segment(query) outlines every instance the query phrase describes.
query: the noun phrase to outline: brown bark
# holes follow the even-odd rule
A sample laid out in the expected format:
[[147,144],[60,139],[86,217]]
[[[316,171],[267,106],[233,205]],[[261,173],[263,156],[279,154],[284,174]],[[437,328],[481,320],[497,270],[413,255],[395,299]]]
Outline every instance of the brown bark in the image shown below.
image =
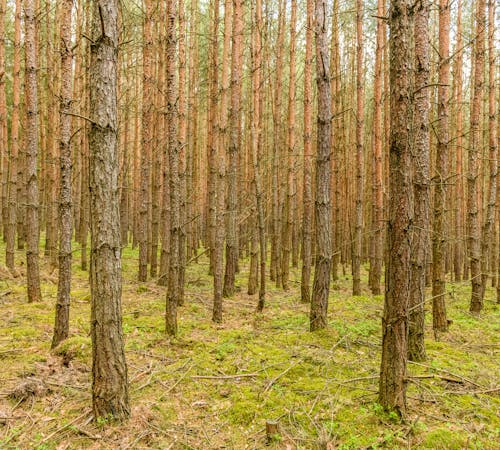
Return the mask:
[[303,193],[302,246],[302,264],[301,287],[301,301],[304,303],[310,303],[310,283],[312,256],[312,215],[313,211],[312,198],[312,158],[313,154],[312,135],[312,112],[313,90],[312,80],[313,60],[313,45],[314,7],[313,0],[307,0],[306,7],[306,47],[304,73],[304,133],[303,138],[304,142]]
[[0,207],[1,221],[0,229],[2,233],[3,240],[6,240],[8,216],[8,164],[9,160],[8,143],[7,117],[6,94],[5,86],[6,82],[5,71],[5,24],[6,0],[0,0],[0,144],[1,148],[0,155],[0,165],[1,169],[0,176],[0,189],[1,203]]
[[456,109],[455,119],[456,127],[455,173],[456,177],[455,190],[455,240],[453,252],[454,277],[455,281],[461,281],[462,277],[464,262],[464,247],[463,243],[464,229],[464,215],[465,207],[463,181],[463,118],[462,95],[463,90],[462,83],[462,76],[463,70],[462,65],[463,61],[462,42],[462,2],[459,0],[458,4],[457,21],[457,38],[455,46],[455,69],[453,74],[455,107]]
[[151,166],[152,144],[153,136],[152,132],[153,120],[153,100],[154,96],[153,73],[153,57],[152,12],[153,8],[151,0],[145,0],[145,13],[143,25],[143,78],[142,121],[142,138],[140,184],[140,196],[139,227],[138,231],[139,237],[139,270],[138,277],[139,281],[146,281],[147,277],[148,253],[149,217],[149,213],[151,208],[150,197],[150,186]]
[[26,209],[27,246],[26,250],[27,270],[27,284],[28,302],[36,302],[41,301],[41,296],[39,266],[39,241],[40,229],[38,212],[39,208],[37,168],[38,150],[38,103],[37,80],[37,63],[35,19],[35,0],[26,0],[25,5],[25,95],[27,117],[26,122],[26,198],[27,202]]
[[449,73],[450,69],[449,54],[450,10],[449,0],[440,0],[439,7],[439,59],[438,82],[438,99],[436,133],[437,144],[436,149],[434,203],[434,213],[432,243],[432,294],[433,316],[433,329],[435,333],[447,331],[448,326],[445,301],[446,289],[445,251],[446,247],[446,225],[447,213],[445,204],[447,189],[446,185],[448,173],[449,143]]
[[[380,295],[381,291],[380,285],[380,281],[382,273],[383,253],[383,162],[382,150],[383,148],[382,129],[382,63],[385,28],[382,18],[377,20],[376,42],[374,90],[373,142],[372,143],[373,148],[372,191],[372,230],[370,260],[369,283],[370,289],[373,295]],[[384,0],[377,0],[377,17],[384,17]]]
[[71,271],[72,255],[71,242],[73,229],[72,212],[72,153],[70,140],[71,136],[71,117],[68,113],[70,112],[72,91],[72,44],[71,40],[72,10],[73,0],[64,0],[62,6],[60,30],[61,77],[59,133],[60,165],[59,220],[59,267],[58,290],[56,308],[54,331],[52,342],[52,348],[56,347],[60,342],[68,337],[69,331],[69,318],[71,283]]
[[389,214],[387,227],[388,237],[388,255],[386,269],[386,290],[382,323],[382,355],[379,386],[379,403],[388,410],[393,410],[404,417],[406,410],[406,369],[408,322],[408,302],[410,286],[411,227],[413,216],[413,188],[411,171],[407,170],[412,165],[411,150],[411,137],[409,127],[412,106],[411,101],[412,51],[410,45],[413,27],[413,20],[410,0],[394,0],[391,5],[389,22],[390,28],[390,70],[391,102],[390,153]]
[[415,11],[414,37],[415,53],[414,112],[413,116],[414,132],[414,158],[413,162],[414,180],[414,219],[412,228],[411,277],[409,304],[408,345],[408,359],[415,361],[423,361],[426,357],[424,337],[426,269],[428,257],[430,189],[429,111],[430,107],[429,94],[429,36],[428,27],[430,3],[426,0],[420,0],[417,4]]
[[235,291],[235,275],[237,270],[238,260],[238,164],[241,150],[241,135],[240,124],[242,85],[241,75],[242,71],[243,27],[243,0],[233,0],[232,44],[231,65],[231,101],[229,117],[230,125],[230,133],[227,156],[227,218],[226,249],[226,261],[223,294],[226,298],[232,296]]
[[210,259],[209,274],[213,274],[215,262],[214,250],[216,234],[216,213],[217,207],[216,203],[217,181],[218,123],[218,113],[217,109],[218,91],[218,57],[219,47],[218,42],[219,12],[219,0],[212,0],[210,4],[210,21],[212,25],[211,34],[211,44],[209,48],[209,57],[210,61],[209,72],[209,93],[207,119],[208,136],[207,137],[208,168],[207,175],[207,243],[210,253]]
[[289,288],[289,279],[290,257],[292,248],[293,208],[295,199],[294,182],[295,133],[295,118],[296,114],[295,105],[295,89],[296,71],[295,67],[296,51],[296,40],[297,4],[296,0],[291,0],[290,37],[289,76],[288,97],[287,147],[286,172],[286,194],[283,212],[282,253],[281,269],[282,277],[282,286],[285,291]]
[[477,0],[476,9],[476,35],[474,51],[474,71],[470,117],[470,139],[468,155],[467,194],[467,220],[468,254],[470,262],[470,272],[472,287],[472,291],[470,307],[470,313],[479,314],[483,308],[482,295],[481,256],[480,239],[480,220],[479,216],[480,204],[478,200],[478,191],[479,163],[481,143],[481,133],[480,128],[481,110],[483,99],[485,53],[485,35],[486,29],[485,0]]
[[363,224],[364,168],[364,86],[363,78],[364,76],[363,67],[363,0],[356,0],[356,34],[357,38],[356,55],[356,157],[356,189],[355,212],[354,241],[354,250],[352,260],[353,290],[353,295],[361,295],[361,286],[360,271],[362,254],[363,232]]
[[112,416],[116,420],[126,419],[130,414],[128,394],[127,368],[124,354],[121,307],[121,260],[119,214],[117,134],[117,65],[118,43],[118,0],[100,0],[93,5],[92,24],[92,38],[90,68],[90,117],[92,121],[89,133],[90,157],[91,257],[90,283],[91,289],[91,334],[93,350],[92,379],[93,410],[95,419]]
[[179,302],[179,262],[180,251],[179,247],[180,235],[180,192],[179,169],[179,159],[180,147],[178,139],[178,114],[177,105],[178,100],[176,56],[177,35],[176,30],[177,7],[176,0],[168,0],[167,7],[167,38],[166,42],[167,82],[168,136],[167,134],[169,176],[170,212],[170,253],[169,257],[166,308],[166,331],[168,335],[173,336],[177,335],[177,306]]
[[315,36],[316,58],[316,76],[318,93],[317,120],[317,147],[315,192],[316,252],[315,269],[310,314],[310,331],[327,327],[327,317],[331,264],[331,251],[330,220],[331,216],[330,193],[330,148],[331,142],[330,79],[329,68],[327,14],[326,0],[315,0]]
[[9,168],[8,195],[8,218],[6,242],[6,265],[10,270],[14,270],[15,240],[17,224],[17,185],[18,183],[17,170],[19,150],[20,105],[21,61],[21,0],[16,0],[15,7],[14,40],[13,79],[13,102],[11,116],[11,138]]
[[273,138],[272,165],[272,198],[273,236],[271,250],[271,277],[275,279],[277,288],[282,286],[281,265],[282,242],[281,235],[281,204],[280,200],[281,196],[279,178],[280,180],[280,167],[281,147],[283,143],[282,102],[284,39],[285,17],[285,0],[279,1],[278,24],[278,31],[276,49],[276,62],[275,71],[273,109],[273,123],[274,127]]
[[488,279],[488,263],[494,237],[495,212],[497,196],[498,154],[498,145],[496,124],[496,116],[495,63],[495,3],[490,0],[488,4],[488,66],[489,72],[488,77],[489,81],[488,92],[488,135],[489,157],[489,180],[487,192],[487,198],[486,209],[483,221],[481,244],[481,272],[482,276],[481,297],[481,301],[483,301]]

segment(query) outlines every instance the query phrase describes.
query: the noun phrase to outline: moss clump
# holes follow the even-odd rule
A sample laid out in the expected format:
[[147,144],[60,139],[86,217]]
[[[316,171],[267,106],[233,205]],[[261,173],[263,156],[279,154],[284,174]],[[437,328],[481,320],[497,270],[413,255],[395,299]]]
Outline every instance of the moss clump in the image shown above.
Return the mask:
[[467,439],[464,435],[458,432],[440,428],[432,431],[428,433],[423,443],[423,447],[436,450],[445,450],[462,449],[466,444]]
[[55,354],[63,357],[64,360],[68,362],[73,359],[77,359],[83,362],[88,363],[90,359],[91,355],[91,340],[90,338],[77,335],[69,338],[62,342],[54,351]]

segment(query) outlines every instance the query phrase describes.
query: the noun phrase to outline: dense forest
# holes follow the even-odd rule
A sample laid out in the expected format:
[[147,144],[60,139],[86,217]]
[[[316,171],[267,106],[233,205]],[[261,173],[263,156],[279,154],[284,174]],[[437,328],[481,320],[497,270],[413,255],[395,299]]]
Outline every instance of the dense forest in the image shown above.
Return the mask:
[[221,449],[373,449],[377,448],[500,449],[500,213],[497,188],[500,127],[500,7],[494,0],[0,0],[0,235],[0,449]]

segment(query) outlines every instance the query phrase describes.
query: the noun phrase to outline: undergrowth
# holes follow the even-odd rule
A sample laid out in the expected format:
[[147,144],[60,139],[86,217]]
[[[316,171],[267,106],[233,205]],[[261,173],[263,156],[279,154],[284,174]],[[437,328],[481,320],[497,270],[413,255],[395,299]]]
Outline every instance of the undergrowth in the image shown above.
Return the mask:
[[[98,423],[91,422],[90,393],[91,346],[89,336],[90,299],[87,273],[78,268],[79,252],[74,252],[70,338],[51,353],[50,346],[58,275],[43,264],[43,302],[28,305],[23,277],[3,276],[0,287],[0,448],[66,449],[81,448],[243,449],[247,448],[320,449],[402,448],[429,449],[498,449],[500,440],[500,368],[500,311],[491,288],[487,290],[484,313],[478,318],[468,314],[469,287],[466,283],[450,284],[447,306],[452,324],[449,333],[434,341],[430,327],[430,305],[427,305],[427,360],[422,364],[409,363],[408,396],[409,415],[403,423],[397,416],[386,413],[377,403],[383,297],[372,297],[366,288],[363,296],[351,297],[349,277],[340,278],[330,296],[329,328],[315,333],[308,332],[308,307],[300,302],[300,271],[292,268],[292,289],[284,293],[269,281],[265,312],[256,314],[256,297],[246,295],[247,265],[245,260],[237,279],[239,291],[233,298],[224,300],[224,323],[219,325],[211,323],[212,284],[205,255],[188,267],[185,306],[179,309],[179,337],[171,341],[164,334],[165,290],[153,282],[136,282],[137,251],[124,249],[123,321],[129,374],[132,417],[125,425],[101,419]],[[266,440],[265,425],[267,420],[279,421],[279,433]],[[24,255],[18,254],[18,261],[21,266]]]

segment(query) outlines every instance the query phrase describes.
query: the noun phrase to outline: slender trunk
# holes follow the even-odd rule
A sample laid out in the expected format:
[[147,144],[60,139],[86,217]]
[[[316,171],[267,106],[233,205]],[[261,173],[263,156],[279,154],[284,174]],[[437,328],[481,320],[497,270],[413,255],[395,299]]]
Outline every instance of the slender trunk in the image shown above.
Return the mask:
[[15,240],[17,224],[17,185],[18,183],[17,170],[19,150],[20,107],[21,63],[21,0],[16,0],[15,6],[14,43],[13,74],[13,102],[11,114],[11,144],[10,149],[8,193],[8,220],[6,242],[6,265],[10,270],[14,270]]
[[313,58],[313,45],[314,7],[313,0],[307,0],[306,9],[307,7],[306,44],[305,62],[304,73],[304,156],[303,179],[303,218],[302,223],[303,227],[302,244],[302,265],[301,292],[301,299],[303,303],[310,303],[310,283],[312,255],[311,245],[312,225],[312,214],[313,210],[312,203],[312,156],[313,151],[312,136],[312,112],[313,90],[312,80]]
[[37,64],[35,10],[35,0],[26,0],[25,5],[25,94],[27,119],[26,120],[26,198],[27,202],[26,211],[27,245],[26,253],[27,265],[27,284],[28,302],[36,302],[41,301],[41,296],[39,266],[39,236],[40,232],[39,219],[39,200],[37,170],[38,148],[38,103],[37,80]]
[[230,122],[230,133],[227,156],[228,160],[227,183],[227,225],[226,248],[226,261],[223,293],[225,297],[231,297],[235,291],[235,275],[238,263],[238,161],[241,150],[241,135],[240,124],[241,104],[242,82],[241,78],[242,64],[243,32],[243,0],[233,0],[232,44],[231,65],[231,103],[229,116]]
[[429,38],[428,27],[430,3],[426,0],[420,0],[415,11],[414,39],[415,51],[414,113],[413,117],[414,131],[414,167],[414,220],[412,230],[412,237],[413,245],[411,259],[411,278],[409,304],[408,360],[421,361],[426,359],[424,336],[426,268],[428,257],[428,234],[430,199],[430,159],[429,136],[429,111],[430,107],[429,94]]
[[498,147],[496,123],[495,76],[495,3],[491,0],[488,3],[488,55],[489,59],[488,114],[489,175],[489,180],[486,209],[483,222],[481,245],[481,266],[482,280],[481,301],[483,301],[488,279],[488,262],[494,237],[495,210],[497,197],[498,153]]
[[480,204],[478,200],[478,191],[479,163],[481,143],[481,135],[480,126],[483,98],[486,20],[485,15],[485,0],[477,0],[476,9],[476,33],[474,53],[474,72],[472,92],[472,101],[470,115],[470,139],[468,155],[467,198],[467,209],[468,213],[467,220],[468,254],[470,261],[470,273],[472,285],[472,291],[470,307],[470,313],[479,314],[483,308],[482,295],[481,258],[480,235],[480,221],[479,214]]
[[295,134],[295,118],[296,114],[295,107],[295,88],[296,72],[295,68],[296,48],[296,38],[297,4],[296,0],[291,0],[290,40],[289,79],[288,99],[287,162],[286,196],[285,201],[283,219],[283,246],[281,266],[282,278],[282,285],[284,290],[289,289],[289,279],[290,257],[292,249],[293,206],[295,197],[294,186],[294,178]]
[[327,325],[328,298],[329,292],[331,264],[331,249],[330,220],[331,216],[330,193],[330,155],[331,139],[330,82],[328,49],[327,4],[326,0],[315,0],[315,18],[316,74],[318,94],[317,119],[316,190],[315,208],[316,230],[316,252],[315,269],[310,314],[310,331],[325,328]]
[[180,252],[179,248],[180,234],[180,196],[179,163],[180,145],[179,145],[177,128],[178,122],[178,94],[176,72],[176,50],[177,40],[176,29],[177,7],[176,0],[168,0],[167,7],[167,38],[166,42],[167,78],[167,107],[169,119],[168,124],[168,134],[167,139],[168,147],[170,210],[170,253],[168,269],[168,277],[166,307],[166,331],[168,335],[173,336],[177,335],[177,306],[179,302],[179,260]]
[[[382,273],[383,253],[383,163],[382,118],[382,61],[385,29],[385,25],[381,18],[377,22],[374,87],[373,141],[372,198],[372,230],[370,260],[369,285],[373,295],[381,295],[380,281]],[[377,0],[377,17],[384,17],[384,0]]]
[[363,66],[363,0],[356,0],[356,28],[357,32],[356,63],[356,135],[356,189],[355,212],[354,243],[354,248],[352,264],[353,284],[353,295],[361,295],[361,286],[360,271],[362,254],[363,232],[363,224],[364,168],[364,87],[363,79],[364,77]]
[[71,134],[71,118],[69,114],[71,105],[72,83],[72,43],[71,39],[72,13],[73,0],[64,0],[62,7],[60,31],[61,75],[59,134],[60,162],[59,225],[59,272],[57,300],[52,348],[56,347],[60,342],[68,337],[69,331],[69,317],[70,303],[72,254],[71,243],[73,229],[72,212],[72,153],[70,144]]

